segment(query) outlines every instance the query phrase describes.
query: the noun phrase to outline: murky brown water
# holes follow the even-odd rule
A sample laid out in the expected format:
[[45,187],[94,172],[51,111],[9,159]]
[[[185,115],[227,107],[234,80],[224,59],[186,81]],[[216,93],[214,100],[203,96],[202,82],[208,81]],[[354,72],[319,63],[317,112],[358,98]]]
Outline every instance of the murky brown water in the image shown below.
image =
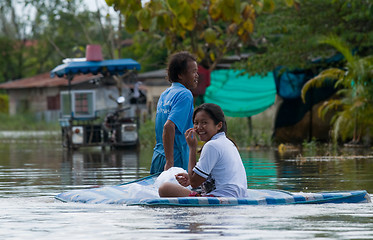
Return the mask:
[[[373,204],[338,204],[283,206],[248,206],[217,208],[153,208],[129,206],[95,205],[57,202],[53,197],[58,193],[72,189],[85,188],[100,185],[112,185],[134,180],[148,175],[152,153],[151,149],[112,151],[97,149],[83,149],[70,153],[61,148],[60,142],[29,141],[17,142],[7,142],[0,143],[0,238],[5,239],[20,239],[24,238],[43,239],[175,239],[322,239],[373,239]],[[252,188],[282,189],[292,191],[313,191],[352,190],[364,189],[373,194],[373,158],[370,149],[362,152],[348,151],[341,152],[338,157],[325,156],[315,152],[287,152],[283,154],[273,150],[241,151],[248,177],[248,184]]]

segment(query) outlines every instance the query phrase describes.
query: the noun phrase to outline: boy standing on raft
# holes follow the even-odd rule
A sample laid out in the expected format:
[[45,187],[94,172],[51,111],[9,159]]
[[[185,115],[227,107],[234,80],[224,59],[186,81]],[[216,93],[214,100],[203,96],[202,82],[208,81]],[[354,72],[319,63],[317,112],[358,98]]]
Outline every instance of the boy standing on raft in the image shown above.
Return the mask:
[[193,96],[190,90],[196,88],[198,83],[198,68],[196,58],[188,52],[179,52],[174,54],[170,57],[167,70],[168,72],[168,80],[173,84],[162,93],[158,102],[155,124],[156,138],[156,145],[154,149],[150,173],[152,174],[164,171],[172,167],[180,167],[186,170],[188,169],[189,149],[184,134],[186,130],[192,127],[193,103]]

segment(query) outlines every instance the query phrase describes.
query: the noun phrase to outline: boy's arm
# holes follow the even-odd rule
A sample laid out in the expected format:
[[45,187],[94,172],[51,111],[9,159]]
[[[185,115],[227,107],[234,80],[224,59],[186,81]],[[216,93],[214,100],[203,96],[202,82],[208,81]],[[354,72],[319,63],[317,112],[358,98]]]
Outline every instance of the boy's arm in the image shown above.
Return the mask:
[[174,166],[174,149],[175,129],[175,125],[171,120],[167,120],[165,124],[164,125],[162,139],[163,139],[163,143],[166,160],[166,163],[164,169],[165,171]]

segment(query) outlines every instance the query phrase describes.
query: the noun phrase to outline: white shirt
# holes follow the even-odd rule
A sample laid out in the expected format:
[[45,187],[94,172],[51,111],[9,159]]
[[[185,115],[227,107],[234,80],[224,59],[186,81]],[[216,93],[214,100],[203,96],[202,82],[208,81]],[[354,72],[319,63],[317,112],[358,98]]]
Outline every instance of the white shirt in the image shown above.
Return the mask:
[[220,132],[215,135],[203,146],[199,161],[193,169],[194,172],[200,176],[207,179],[201,187],[206,189],[206,194],[211,194],[218,197],[230,197],[243,198],[248,196],[247,191],[247,182],[246,173],[239,153],[235,145],[226,137],[224,132]]

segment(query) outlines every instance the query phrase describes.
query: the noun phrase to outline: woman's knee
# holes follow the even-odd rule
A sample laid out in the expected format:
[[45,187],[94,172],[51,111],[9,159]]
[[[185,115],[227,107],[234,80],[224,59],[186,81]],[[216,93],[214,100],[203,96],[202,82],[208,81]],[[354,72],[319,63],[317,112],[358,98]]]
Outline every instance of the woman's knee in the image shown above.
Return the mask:
[[160,197],[184,197],[189,195],[190,192],[191,191],[178,184],[167,182],[165,182],[159,187],[158,192]]
[[172,193],[172,189],[174,188],[174,184],[169,182],[166,182],[161,185],[160,186],[158,190],[159,196],[161,197],[165,197],[170,196],[170,193]]

